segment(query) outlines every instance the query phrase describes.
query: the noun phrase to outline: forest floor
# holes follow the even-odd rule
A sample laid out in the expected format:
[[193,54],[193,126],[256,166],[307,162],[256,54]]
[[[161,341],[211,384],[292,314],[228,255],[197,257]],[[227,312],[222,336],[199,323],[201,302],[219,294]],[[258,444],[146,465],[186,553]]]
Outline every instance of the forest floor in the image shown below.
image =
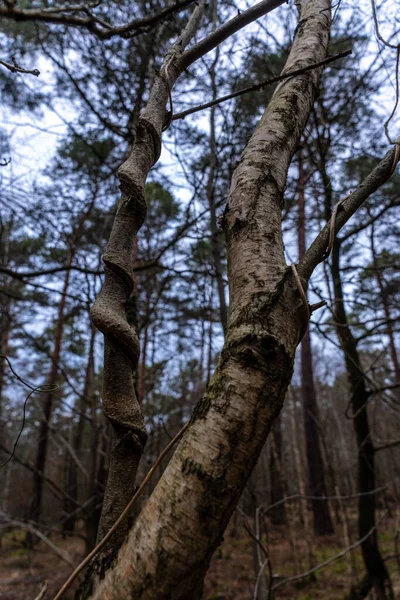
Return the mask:
[[[71,567],[42,542],[31,552],[23,547],[24,531],[14,530],[3,534],[0,549],[0,600],[33,600],[39,592],[45,579],[50,585],[44,599],[51,600],[72,571]],[[254,543],[248,533],[242,528],[236,534],[232,523],[227,531],[224,541],[214,555],[205,583],[203,600],[252,600],[254,595],[255,573],[253,558]],[[293,539],[287,526],[269,526],[268,539],[264,538],[264,544],[268,546],[275,584],[291,576],[308,571],[312,567],[330,559],[345,548],[339,525],[334,536],[307,539],[303,532],[297,532],[297,539]],[[274,594],[274,600],[284,599],[301,600],[344,600],[351,587],[352,577],[357,581],[363,574],[361,551],[359,547],[315,572],[312,577],[281,585]],[[400,598],[400,563],[394,558],[396,542],[396,522],[386,517],[384,529],[380,527],[379,542],[382,554],[387,559],[387,566],[391,574],[396,598]],[[70,555],[74,563],[78,564],[83,555],[84,545],[82,539],[76,537],[64,539],[55,535],[51,541]],[[352,531],[352,542],[357,541],[356,532]],[[72,600],[73,590],[64,599]]]

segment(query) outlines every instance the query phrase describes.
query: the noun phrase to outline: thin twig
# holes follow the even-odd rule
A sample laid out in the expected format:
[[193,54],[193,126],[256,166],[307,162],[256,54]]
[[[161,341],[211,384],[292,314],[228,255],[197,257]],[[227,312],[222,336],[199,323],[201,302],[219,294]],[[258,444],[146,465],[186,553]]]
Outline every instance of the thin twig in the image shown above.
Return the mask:
[[266,513],[270,511],[274,508],[284,503],[299,499],[314,500],[326,501],[333,500],[346,500],[353,499],[357,498],[361,496],[366,496],[378,493],[387,489],[387,486],[383,486],[367,492],[361,492],[356,494],[340,496],[313,496],[301,494],[296,494],[282,499],[270,505],[263,509],[263,512]]
[[26,69],[22,67],[17,63],[15,58],[13,56],[12,58],[12,63],[9,63],[5,61],[0,59],[0,64],[6,68],[13,73],[31,74],[37,77],[40,75],[40,71],[37,69]]
[[9,457],[5,462],[0,465],[0,469],[10,462],[15,454],[16,449],[20,438],[23,432],[25,426],[26,416],[26,409],[28,401],[33,393],[46,393],[54,391],[59,388],[58,384],[46,384],[39,386],[34,387],[17,374],[15,370],[14,370],[8,357],[0,353],[0,359],[6,360],[7,363],[11,371],[16,378],[20,382],[31,390],[26,397],[23,406],[23,417],[21,426],[16,439],[14,443],[12,451]]
[[42,584],[42,586],[41,590],[34,600],[41,600],[45,597],[48,587],[48,581],[45,580]]
[[334,61],[347,56],[352,53],[352,49],[342,52],[311,65],[268,79],[248,87],[244,88],[232,93],[208,102],[186,110],[176,114],[172,117],[172,120],[184,119],[186,116],[222,103],[245,94],[262,90],[265,87],[285,80],[291,77],[306,73],[312,70],[330,63]]

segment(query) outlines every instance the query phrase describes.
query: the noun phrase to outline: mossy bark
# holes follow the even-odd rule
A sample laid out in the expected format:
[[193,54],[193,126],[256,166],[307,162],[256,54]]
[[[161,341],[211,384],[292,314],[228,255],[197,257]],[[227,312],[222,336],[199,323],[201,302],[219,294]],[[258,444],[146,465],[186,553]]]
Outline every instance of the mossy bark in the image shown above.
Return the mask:
[[[195,599],[201,597],[202,583],[212,555],[222,539],[223,533],[262,448],[273,421],[280,411],[293,371],[294,356],[308,315],[291,272],[284,260],[281,221],[283,197],[288,168],[309,115],[318,85],[320,68],[292,78],[277,87],[271,102],[243,153],[233,176],[224,222],[227,246],[230,305],[225,344],[217,367],[204,396],[195,409],[191,422],[166,470],[130,532],[114,566],[98,586],[92,597],[98,599]],[[330,2],[326,0],[306,0],[301,3],[301,18],[285,71],[321,61],[325,56],[330,28]]]

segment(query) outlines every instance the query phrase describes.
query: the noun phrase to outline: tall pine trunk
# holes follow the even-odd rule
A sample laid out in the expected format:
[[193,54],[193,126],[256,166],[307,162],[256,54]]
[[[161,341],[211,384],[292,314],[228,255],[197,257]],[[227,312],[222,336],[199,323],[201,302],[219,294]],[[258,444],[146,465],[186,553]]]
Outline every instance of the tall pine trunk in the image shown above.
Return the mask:
[[[43,415],[40,422],[38,441],[34,466],[32,495],[28,513],[28,519],[35,522],[39,522],[41,517],[43,494],[43,479],[42,474],[45,473],[51,421],[55,396],[54,390],[58,380],[58,369],[61,353],[61,348],[64,325],[64,316],[66,300],[69,284],[71,271],[67,270],[65,274],[64,282],[59,305],[54,338],[54,346],[51,355],[51,366],[49,376],[46,384],[50,387],[50,391],[44,395],[43,408]],[[30,545],[35,541],[35,537],[29,531],[27,534],[27,544]],[[68,266],[72,264],[72,258],[70,258]]]
[[[269,463],[270,473],[271,504],[274,504],[283,500],[284,494],[282,467],[282,442],[281,419],[281,415],[278,415],[272,426],[271,435],[271,450]],[[285,503],[282,502],[268,512],[272,523],[276,525],[281,525],[286,523],[286,516]]]
[[[313,497],[311,501],[314,531],[316,535],[326,535],[334,533],[328,502],[315,499],[320,496],[327,496],[325,481],[324,466],[320,440],[319,423],[319,412],[314,382],[311,339],[308,327],[301,342],[301,390],[302,398],[308,474],[308,493]],[[301,149],[298,154],[299,171],[298,190],[298,238],[299,262],[304,259],[306,248],[305,184],[305,175]]]
[[[78,421],[73,428],[72,443],[72,447],[75,454],[79,458],[81,453],[86,414],[93,393],[94,373],[94,347],[96,330],[92,326],[88,354],[88,360],[86,369],[85,380],[83,391],[76,404],[79,414]],[[64,509],[67,515],[72,514],[64,521],[63,528],[64,533],[74,532],[77,516],[74,509],[78,499],[78,471],[76,463],[68,452],[67,457],[67,481],[66,490],[68,494],[64,502]]]
[[343,350],[351,396],[351,403],[353,416],[352,420],[358,448],[358,490],[359,494],[358,513],[358,530],[360,539],[368,535],[361,546],[363,558],[367,574],[367,578],[354,594],[358,593],[358,597],[364,597],[368,594],[369,588],[373,587],[378,600],[394,600],[393,592],[389,575],[379,549],[376,529],[369,535],[369,533],[376,525],[376,497],[374,491],[376,489],[374,448],[368,418],[368,402],[370,395],[367,389],[356,341],[350,329],[345,308],[340,269],[340,245],[338,242],[333,249],[332,258],[332,275],[334,284],[335,306],[335,320],[336,330]]

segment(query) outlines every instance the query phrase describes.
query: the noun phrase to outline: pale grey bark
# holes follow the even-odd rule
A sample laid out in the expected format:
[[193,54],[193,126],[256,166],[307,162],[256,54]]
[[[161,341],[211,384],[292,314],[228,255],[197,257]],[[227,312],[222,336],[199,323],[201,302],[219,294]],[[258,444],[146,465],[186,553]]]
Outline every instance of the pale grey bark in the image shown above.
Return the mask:
[[[110,462],[109,475],[98,535],[99,540],[106,534],[128,503],[133,494],[136,474],[147,436],[142,415],[134,389],[134,375],[139,359],[139,345],[136,333],[126,319],[125,304],[132,292],[132,255],[135,235],[143,223],[146,213],[145,184],[148,173],[160,156],[162,131],[169,123],[171,115],[166,115],[165,106],[171,99],[171,90],[177,78],[187,66],[245,25],[280,4],[282,0],[264,0],[255,6],[232,19],[188,51],[184,51],[198,29],[203,9],[203,2],[196,7],[186,27],[176,42],[167,53],[160,71],[156,76],[146,106],[139,117],[136,138],[130,156],[118,171],[122,195],[106,251],[103,257],[105,265],[105,283],[91,310],[92,321],[105,337],[104,366],[103,411],[113,426],[114,439]],[[120,528],[110,541],[110,545],[119,546],[126,535],[126,526]]]
[[[120,552],[115,568],[109,571],[92,596],[97,599],[120,599],[130,597],[153,600],[157,598],[200,599],[203,579],[213,552],[221,541],[221,537],[249,475],[258,457],[274,418],[280,410],[292,373],[295,350],[299,342],[307,315],[291,273],[284,260],[281,224],[281,211],[288,168],[309,115],[317,88],[321,68],[290,79],[278,86],[270,103],[246,148],[234,173],[224,220],[228,254],[228,269],[231,301],[226,340],[218,366],[203,398],[196,407],[189,427],[161,479],[137,520]],[[330,26],[330,0],[306,0],[301,3],[301,18],[285,71],[317,62],[325,58]],[[134,155],[128,165],[134,169],[140,157]],[[156,102],[165,101],[165,89],[161,90]]]

